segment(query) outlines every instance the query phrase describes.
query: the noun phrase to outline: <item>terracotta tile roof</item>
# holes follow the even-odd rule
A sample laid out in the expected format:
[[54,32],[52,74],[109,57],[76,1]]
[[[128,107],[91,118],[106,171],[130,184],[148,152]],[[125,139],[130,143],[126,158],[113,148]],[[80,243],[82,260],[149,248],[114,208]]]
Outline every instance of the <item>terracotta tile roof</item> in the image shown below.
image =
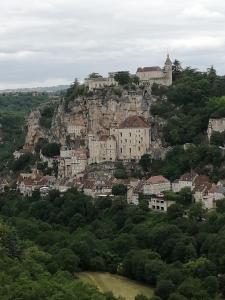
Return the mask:
[[129,128],[148,128],[149,126],[145,119],[143,117],[135,115],[136,116],[131,116],[127,118],[121,123],[119,127],[120,129]]
[[94,185],[95,185],[95,181],[94,180],[90,180],[86,179],[85,181],[84,179],[84,187],[83,185],[84,189],[93,189]]
[[203,175],[198,175],[194,180],[194,186],[197,187],[202,185],[203,184],[207,182],[209,182],[209,178],[207,176]]
[[193,191],[194,193],[196,192],[200,192],[206,194],[210,191],[212,187],[212,183],[208,182],[203,182],[202,184],[195,187]]
[[157,184],[169,182],[170,181],[161,175],[157,175],[159,176],[153,176],[149,178],[146,182],[148,184]]
[[193,181],[194,179],[197,175],[197,173],[193,172],[189,173],[187,173],[183,174],[180,178],[181,181]]
[[150,67],[142,67],[144,68],[139,67],[137,70],[137,72],[149,72],[162,71],[162,69],[158,66],[154,66]]

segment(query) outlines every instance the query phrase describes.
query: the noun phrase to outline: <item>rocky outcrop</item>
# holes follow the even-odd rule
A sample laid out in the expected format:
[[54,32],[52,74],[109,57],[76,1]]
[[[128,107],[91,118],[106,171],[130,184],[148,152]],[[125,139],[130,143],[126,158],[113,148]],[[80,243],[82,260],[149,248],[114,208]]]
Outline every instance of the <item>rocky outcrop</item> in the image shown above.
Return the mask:
[[69,103],[69,112],[65,110],[64,102],[62,100],[56,107],[50,130],[43,129],[40,125],[40,119],[41,115],[40,110],[33,111],[30,115],[27,122],[28,131],[25,146],[26,149],[34,150],[36,144],[40,138],[44,138],[51,142],[55,142],[75,148],[82,146],[87,146],[88,136],[91,133],[97,135],[109,134],[109,130],[114,126],[117,126],[130,116],[137,115],[143,116],[148,122],[152,124],[152,137],[154,145],[154,148],[158,149],[162,148],[162,128],[165,124],[165,120],[159,120],[150,116],[150,106],[154,101],[153,97],[149,96],[145,97],[142,90],[132,91],[122,90],[115,92],[115,90],[111,88],[104,89],[106,90],[96,92],[92,96],[78,97]]
[[45,138],[45,134],[39,123],[40,117],[41,115],[39,110],[37,110],[32,112],[31,112],[27,120],[27,133],[24,148],[26,150],[33,151],[35,146],[40,138]]

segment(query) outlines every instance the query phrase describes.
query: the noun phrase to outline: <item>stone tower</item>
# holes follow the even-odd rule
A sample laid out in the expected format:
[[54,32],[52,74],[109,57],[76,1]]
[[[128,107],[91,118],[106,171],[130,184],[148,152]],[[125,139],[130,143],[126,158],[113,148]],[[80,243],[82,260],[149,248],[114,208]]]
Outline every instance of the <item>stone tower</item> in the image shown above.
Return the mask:
[[172,86],[172,62],[169,56],[169,54],[167,54],[167,58],[165,62],[164,69],[166,78],[165,79],[167,83],[166,85],[170,86],[171,84]]

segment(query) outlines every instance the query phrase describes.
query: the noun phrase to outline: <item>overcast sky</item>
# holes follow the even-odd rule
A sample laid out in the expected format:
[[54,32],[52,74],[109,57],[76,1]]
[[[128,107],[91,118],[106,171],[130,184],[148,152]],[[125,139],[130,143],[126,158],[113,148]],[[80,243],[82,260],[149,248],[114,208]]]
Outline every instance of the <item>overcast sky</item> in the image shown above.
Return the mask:
[[225,4],[223,0],[88,0],[0,0],[0,89],[7,88],[41,86],[70,83],[76,77],[81,80],[88,74],[93,71],[105,74],[109,71],[128,70],[135,73],[137,66],[163,65],[167,50],[173,59],[178,58],[184,66],[188,65],[203,70],[213,64],[220,74],[225,74]]

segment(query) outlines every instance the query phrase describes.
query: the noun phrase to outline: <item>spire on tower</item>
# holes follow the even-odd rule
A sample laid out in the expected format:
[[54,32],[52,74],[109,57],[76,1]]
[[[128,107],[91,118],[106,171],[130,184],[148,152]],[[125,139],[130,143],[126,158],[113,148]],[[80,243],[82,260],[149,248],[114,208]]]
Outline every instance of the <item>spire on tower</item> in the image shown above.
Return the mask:
[[172,62],[170,58],[169,54],[167,54],[167,58],[165,64],[166,65],[172,65]]

